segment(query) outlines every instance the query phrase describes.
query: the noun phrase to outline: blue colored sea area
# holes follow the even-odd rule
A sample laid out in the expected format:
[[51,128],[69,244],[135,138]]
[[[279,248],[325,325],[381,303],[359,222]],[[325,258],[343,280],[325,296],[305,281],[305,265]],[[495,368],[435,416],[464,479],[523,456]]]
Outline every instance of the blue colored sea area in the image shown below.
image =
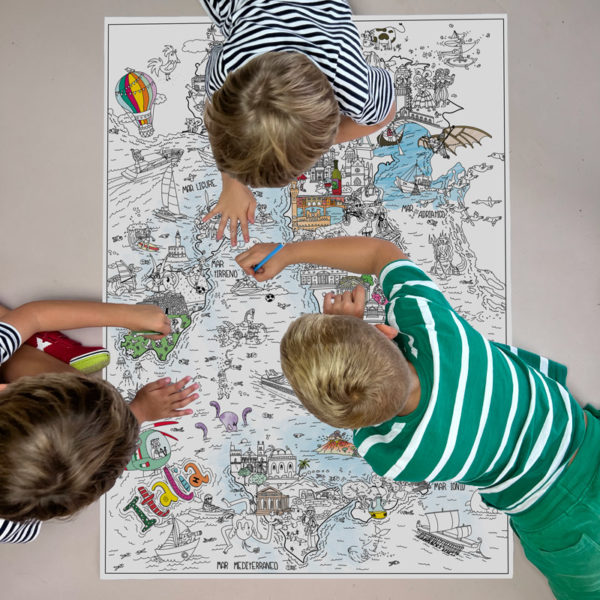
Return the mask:
[[[432,180],[430,190],[422,190],[419,195],[405,193],[395,185],[396,176],[411,182],[416,172],[433,178],[431,159],[434,153],[428,148],[418,145],[419,138],[431,135],[427,129],[415,123],[405,123],[396,128],[395,133],[403,137],[400,143],[400,152],[397,145],[377,147],[373,152],[375,157],[383,158],[387,162],[379,164],[374,181],[375,185],[384,191],[383,201],[388,209],[396,208],[419,201],[435,199],[433,207],[444,201],[444,190],[448,188],[449,183],[458,179],[465,170],[461,164],[457,163],[452,166],[443,174]],[[461,188],[451,187],[446,198],[447,202],[462,202],[469,186],[467,185]]]

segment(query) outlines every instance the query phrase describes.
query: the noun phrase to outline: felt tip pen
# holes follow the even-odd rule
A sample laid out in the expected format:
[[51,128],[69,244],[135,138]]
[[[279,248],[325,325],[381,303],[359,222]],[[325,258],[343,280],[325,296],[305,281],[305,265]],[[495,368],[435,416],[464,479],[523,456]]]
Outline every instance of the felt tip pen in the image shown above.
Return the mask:
[[260,268],[278,252],[284,247],[284,243],[280,243],[264,258],[256,265],[253,268],[254,272],[255,272]]

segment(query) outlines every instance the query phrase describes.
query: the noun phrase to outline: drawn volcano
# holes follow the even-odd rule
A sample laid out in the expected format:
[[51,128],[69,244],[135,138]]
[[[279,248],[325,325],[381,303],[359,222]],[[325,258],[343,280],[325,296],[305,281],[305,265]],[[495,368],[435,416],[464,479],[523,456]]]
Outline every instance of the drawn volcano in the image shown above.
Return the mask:
[[350,456],[359,456],[356,447],[350,442],[343,438],[339,431],[336,431],[329,436],[325,444],[324,444],[316,450],[318,453],[327,454],[336,454]]

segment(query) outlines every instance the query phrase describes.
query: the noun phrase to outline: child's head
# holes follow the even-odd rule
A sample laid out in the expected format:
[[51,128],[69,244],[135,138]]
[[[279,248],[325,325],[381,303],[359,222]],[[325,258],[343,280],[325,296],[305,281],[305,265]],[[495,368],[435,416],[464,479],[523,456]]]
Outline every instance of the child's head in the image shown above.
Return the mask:
[[388,420],[399,413],[407,402],[411,378],[407,361],[397,346],[378,330],[361,319],[351,316],[311,314],[300,317],[291,323],[281,342],[281,364],[284,372],[296,394],[307,409],[319,419],[335,427],[356,428],[374,425]]
[[291,52],[270,52],[258,56],[228,75],[222,88],[216,91],[206,108],[205,122],[218,169],[245,184],[255,187],[282,187],[310,168],[332,145],[339,126],[339,107],[332,88],[326,77],[313,62],[301,53]]
[[41,520],[70,515],[94,501],[111,488],[133,454],[139,431],[138,422],[115,388],[105,381],[71,373],[59,373],[20,378],[0,392],[0,517],[15,521],[20,521],[34,518]]

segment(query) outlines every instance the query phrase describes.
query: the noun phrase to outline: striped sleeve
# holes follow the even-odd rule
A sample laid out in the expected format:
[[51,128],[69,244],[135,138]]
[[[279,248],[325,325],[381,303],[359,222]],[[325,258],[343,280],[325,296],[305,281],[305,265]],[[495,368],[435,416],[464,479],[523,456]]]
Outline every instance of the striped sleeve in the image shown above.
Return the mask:
[[238,3],[237,0],[198,0],[210,17],[226,36],[231,22],[231,18]]
[[14,522],[0,519],[0,543],[25,543],[33,541],[38,535],[42,524],[38,521]]
[[11,355],[15,353],[22,343],[21,337],[17,329],[15,329],[11,324],[0,322],[0,364],[4,363],[5,361],[9,359]]
[[368,88],[366,101],[361,112],[355,115],[351,115],[353,119],[358,123],[366,125],[373,125],[382,122],[388,114],[392,107],[395,97],[391,74],[386,70],[376,67],[368,66],[367,77]]
[[381,272],[379,276],[380,281],[384,294],[392,304],[394,301],[403,297],[421,297],[428,301],[432,302],[445,308],[451,308],[445,297],[436,284],[429,278],[425,272],[411,261],[405,259],[395,261],[388,264]]
[[519,358],[528,365],[532,367],[544,375],[566,387],[566,382],[568,370],[566,366],[556,361],[529,351],[509,345],[494,342],[494,345],[501,349],[505,352],[513,355]]

